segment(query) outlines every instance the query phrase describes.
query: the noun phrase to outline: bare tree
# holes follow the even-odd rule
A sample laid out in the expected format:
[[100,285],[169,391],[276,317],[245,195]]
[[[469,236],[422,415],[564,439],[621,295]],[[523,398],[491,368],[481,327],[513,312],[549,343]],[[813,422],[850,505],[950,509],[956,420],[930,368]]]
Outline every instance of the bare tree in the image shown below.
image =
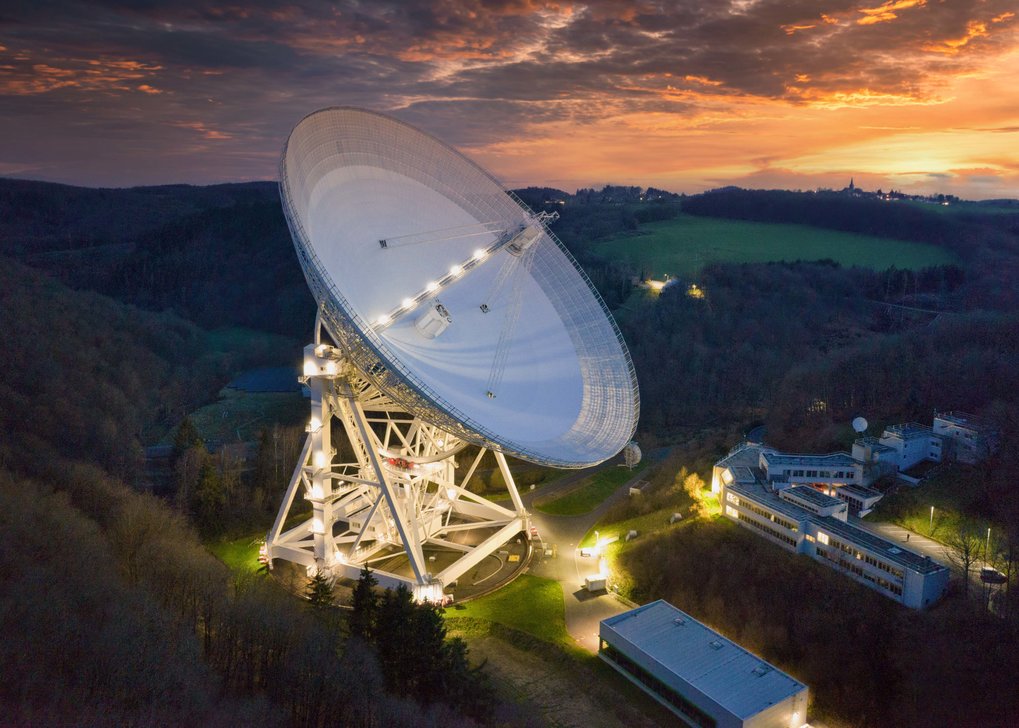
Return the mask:
[[968,595],[971,570],[976,563],[982,551],[984,543],[975,529],[967,524],[961,524],[945,537],[945,554],[951,564],[961,572],[963,577],[963,592]]

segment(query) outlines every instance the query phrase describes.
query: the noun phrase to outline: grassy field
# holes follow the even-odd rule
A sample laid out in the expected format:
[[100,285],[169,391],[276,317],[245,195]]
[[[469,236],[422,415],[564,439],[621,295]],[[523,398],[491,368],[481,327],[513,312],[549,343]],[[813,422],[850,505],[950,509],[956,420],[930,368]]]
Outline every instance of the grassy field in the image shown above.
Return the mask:
[[508,585],[491,594],[464,604],[457,605],[445,612],[447,618],[472,618],[490,621],[524,632],[549,643],[572,646],[573,642],[566,631],[565,625],[563,592],[559,582],[527,574],[523,574]]
[[964,529],[982,533],[989,525],[997,532],[1002,528],[980,516],[979,512],[981,507],[979,486],[982,472],[978,467],[953,465],[915,488],[900,486],[894,494],[884,498],[872,514],[871,519],[895,523],[915,532],[942,542]]
[[228,566],[234,572],[239,575],[249,575],[257,573],[262,566],[258,561],[259,545],[259,540],[250,536],[227,541],[219,541],[205,544],[209,551]]
[[845,266],[859,266],[882,270],[893,265],[899,268],[915,268],[956,262],[954,256],[945,249],[930,245],[828,230],[801,225],[763,223],[681,215],[672,220],[641,225],[644,234],[624,236],[596,243],[594,251],[606,257],[627,260],[636,268],[645,270],[655,279],[667,275],[688,279],[694,277],[706,264],[714,262],[763,262],[831,259]]
[[535,508],[551,515],[572,516],[586,514],[599,505],[621,485],[642,471],[649,462],[645,460],[632,470],[617,466],[610,466],[585,479],[575,488],[563,495],[553,499],[535,504]]

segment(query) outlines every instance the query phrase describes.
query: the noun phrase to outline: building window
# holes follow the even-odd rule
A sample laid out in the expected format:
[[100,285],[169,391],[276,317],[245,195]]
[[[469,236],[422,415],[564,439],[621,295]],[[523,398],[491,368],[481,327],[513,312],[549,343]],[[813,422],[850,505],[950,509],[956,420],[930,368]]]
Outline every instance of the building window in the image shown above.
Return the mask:
[[739,518],[739,514],[737,510],[731,506],[727,505],[725,511],[726,509],[726,515],[730,517],[735,519]]
[[829,545],[829,539],[828,535],[822,532],[818,532],[817,541],[825,545]]
[[718,724],[712,717],[686,698],[660,680],[603,639],[601,643],[600,653],[620,668],[632,676],[647,689],[675,708],[679,713],[695,726],[706,728],[714,728]]
[[735,505],[740,505],[740,502],[738,496],[731,492],[727,492],[726,496],[726,500]]

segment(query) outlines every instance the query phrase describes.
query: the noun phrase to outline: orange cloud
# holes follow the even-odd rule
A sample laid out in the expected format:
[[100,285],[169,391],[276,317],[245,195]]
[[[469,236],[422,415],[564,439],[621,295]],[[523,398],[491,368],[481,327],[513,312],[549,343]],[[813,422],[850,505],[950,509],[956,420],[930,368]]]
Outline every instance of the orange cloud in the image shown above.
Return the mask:
[[155,88],[147,84],[142,84],[137,86],[137,90],[142,92],[148,94],[154,95],[163,93],[163,91],[157,88]]
[[878,7],[870,8],[860,8],[859,12],[865,16],[856,20],[857,24],[862,25],[867,25],[890,21],[898,18],[896,11],[906,10],[915,7],[921,7],[926,5],[926,0],[889,0]]
[[171,122],[170,126],[192,130],[198,132],[204,139],[218,141],[232,139],[233,137],[231,134],[213,129],[209,127],[204,123],[199,121],[183,121],[179,122]]
[[923,50],[931,52],[940,53],[948,55],[955,55],[973,39],[988,36],[987,25],[982,22],[973,20],[967,23],[966,33],[958,38],[949,39],[936,43],[923,45]]
[[[13,67],[6,77],[0,80],[0,93],[17,96],[36,95],[64,89],[71,89],[89,92],[104,92],[108,93],[152,89],[150,85],[131,83],[151,77],[155,72],[162,70],[162,66],[130,60],[102,59],[79,60],[75,59],[54,59],[50,62],[24,63],[30,59],[26,56],[16,56],[15,60],[22,61],[22,65]],[[155,90],[147,93],[160,93]]]
[[792,35],[799,31],[804,30],[812,29],[817,26],[814,24],[786,24],[779,27],[788,35]]

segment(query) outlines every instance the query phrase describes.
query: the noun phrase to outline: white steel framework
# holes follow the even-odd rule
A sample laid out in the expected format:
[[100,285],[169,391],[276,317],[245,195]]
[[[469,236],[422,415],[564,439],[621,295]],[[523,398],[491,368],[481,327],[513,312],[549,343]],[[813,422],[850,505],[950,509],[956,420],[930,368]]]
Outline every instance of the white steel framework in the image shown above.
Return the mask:
[[[321,321],[316,323],[316,343],[305,347],[303,380],[311,389],[311,413],[307,439],[276,519],[266,538],[266,556],[306,566],[310,575],[320,570],[334,577],[355,577],[364,565],[370,566],[382,586],[408,585],[419,599],[439,600],[444,589],[527,527],[527,515],[503,453],[492,451],[509,492],[512,509],[502,506],[466,490],[486,450],[481,448],[459,480],[455,458],[469,443],[411,414],[368,381],[340,350],[321,341]],[[352,462],[339,462],[331,433],[336,420],[352,450]],[[299,496],[311,504],[311,515],[294,525],[291,517]],[[399,563],[401,574],[386,569],[387,564]],[[409,562],[402,566],[401,552]]]

